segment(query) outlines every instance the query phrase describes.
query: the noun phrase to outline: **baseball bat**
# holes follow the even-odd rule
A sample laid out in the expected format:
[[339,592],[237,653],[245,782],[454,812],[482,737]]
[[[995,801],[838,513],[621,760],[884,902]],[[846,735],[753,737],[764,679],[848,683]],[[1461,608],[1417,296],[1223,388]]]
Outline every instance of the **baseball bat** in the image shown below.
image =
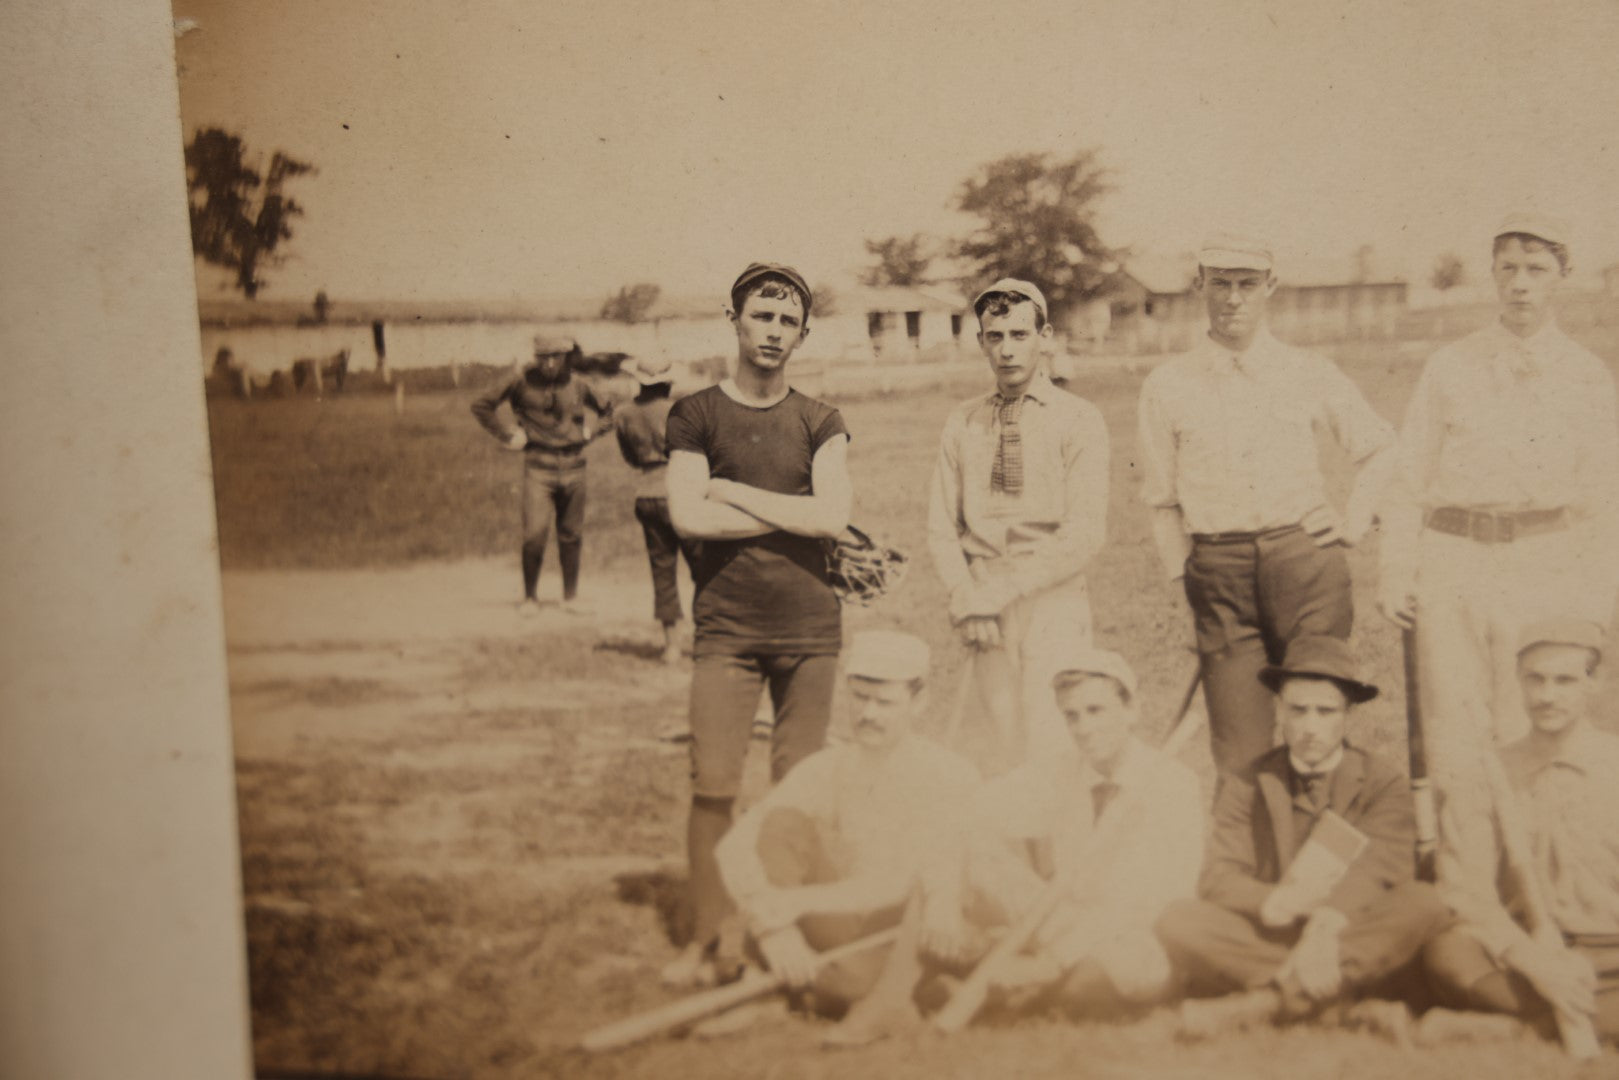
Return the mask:
[[1201,727],[1206,717],[1206,710],[1192,711],[1193,701],[1202,682],[1202,670],[1200,662],[1195,668],[1178,705],[1174,725],[1162,744],[1162,750],[1167,756],[1175,757],[1195,732]]
[[[933,1027],[944,1033],[955,1032],[966,1026],[982,1008],[996,975],[1008,959],[1020,952],[1046,921],[1080,872],[1087,867],[1089,859],[1077,858],[1043,890],[1033,905],[991,949],[933,1019]],[[1199,725],[1188,720],[1191,705],[1201,680],[1200,665],[1182,696],[1173,728],[1163,745],[1164,752],[1172,754]],[[1127,815],[1114,813],[1092,834],[1089,846],[1092,850],[1102,847],[1121,826]]]
[[1408,735],[1409,772],[1416,827],[1416,840],[1414,854],[1417,879],[1433,883],[1436,875],[1435,861],[1437,845],[1437,816],[1434,796],[1428,772],[1423,715],[1421,703],[1419,670],[1414,630],[1404,629],[1401,636]]
[[[1494,748],[1485,747],[1482,754],[1486,780],[1494,805],[1501,836],[1501,844],[1508,867],[1518,882],[1522,896],[1525,918],[1531,935],[1540,941],[1562,947],[1561,936],[1548,911],[1541,882],[1532,859],[1526,823],[1517,799]],[[1590,1015],[1558,1009],[1554,1015],[1560,1038],[1567,1053],[1576,1060],[1589,1060],[1601,1054]]]
[[[734,983],[690,996],[592,1030],[580,1039],[580,1048],[594,1052],[619,1048],[726,1010],[784,987],[787,981],[779,974],[751,968],[741,979]],[[860,952],[893,942],[900,932],[896,926],[820,953],[815,960],[819,968]]]

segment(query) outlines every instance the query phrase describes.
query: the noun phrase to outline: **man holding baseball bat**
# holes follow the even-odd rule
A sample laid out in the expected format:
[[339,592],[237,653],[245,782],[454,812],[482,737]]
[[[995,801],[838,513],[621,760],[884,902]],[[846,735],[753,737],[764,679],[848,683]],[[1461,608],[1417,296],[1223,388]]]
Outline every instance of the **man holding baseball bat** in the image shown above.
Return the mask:
[[844,671],[850,701],[851,741],[811,754],[735,823],[716,851],[720,873],[767,966],[795,989],[813,988],[816,1009],[836,1013],[867,992],[883,963],[878,949],[832,965],[820,966],[817,955],[897,924],[913,886],[931,894],[937,870],[946,867],[979,777],[970,763],[914,731],[927,707],[928,646],[915,636],[890,630],[864,630],[852,637]]
[[[1570,1032],[1582,1022],[1610,1040],[1619,1038],[1619,737],[1595,729],[1591,721],[1603,644],[1602,629],[1592,622],[1566,618],[1534,623],[1522,635],[1515,671],[1532,728],[1526,737],[1501,750],[1503,780],[1510,790],[1497,797],[1494,821],[1505,875],[1492,867],[1470,870],[1454,866],[1455,852],[1440,849],[1441,887],[1462,922],[1430,943],[1424,955],[1437,997],[1454,1008],[1513,1014],[1548,1029],[1554,1017],[1572,1051]],[[1422,1023],[1467,1028],[1434,1009]],[[1441,810],[1441,825],[1449,825],[1455,808],[1447,802]]]
[[1196,774],[1133,734],[1138,714],[1136,677],[1117,653],[1071,645],[1058,664],[1051,688],[1070,737],[1069,750],[1027,763],[984,786],[972,809],[973,822],[956,873],[906,918],[921,924],[892,951],[880,981],[828,1042],[856,1046],[920,1022],[913,996],[932,973],[955,972],[983,953],[995,927],[1035,924],[1026,941],[989,951],[990,970],[975,970],[934,1021],[947,1031],[970,1021],[981,1000],[975,991],[987,986],[1012,1008],[1057,1007],[1071,1014],[1093,1016],[1159,1000],[1171,990],[1169,961],[1152,932],[1153,921],[1173,901],[1192,895],[1202,853],[1204,821]]
[[[1433,886],[1413,881],[1414,817],[1406,779],[1396,768],[1344,742],[1350,708],[1376,696],[1378,689],[1359,678],[1348,644],[1335,637],[1307,637],[1292,641],[1282,664],[1263,668],[1259,679],[1274,695],[1273,715],[1285,742],[1224,784],[1217,799],[1210,855],[1202,876],[1201,898],[1174,905],[1158,923],[1157,933],[1195,995],[1246,993],[1212,1002],[1188,1001],[1182,1009],[1183,1035],[1203,1037],[1258,1022],[1310,1017],[1338,1001],[1377,992],[1394,973],[1409,966],[1429,939],[1449,922],[1449,913]],[[1360,1010],[1362,1019],[1381,1028],[1391,1023],[1375,1006]],[[1391,1022],[1402,1030],[1409,1023],[1403,1005]]]

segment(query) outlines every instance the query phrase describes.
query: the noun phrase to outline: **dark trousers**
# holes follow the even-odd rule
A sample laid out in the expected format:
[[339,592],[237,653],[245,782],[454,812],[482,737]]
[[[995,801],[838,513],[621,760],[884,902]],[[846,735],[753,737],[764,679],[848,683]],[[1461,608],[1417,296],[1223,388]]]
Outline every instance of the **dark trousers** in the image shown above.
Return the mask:
[[1301,528],[1291,527],[1233,540],[1195,540],[1185,567],[1184,584],[1196,631],[1214,762],[1222,777],[1240,769],[1274,745],[1274,712],[1270,693],[1257,679],[1264,665],[1281,663],[1288,642],[1301,636],[1318,635],[1349,639],[1353,618],[1350,574],[1343,548],[1319,548]]
[[669,515],[667,499],[659,497],[638,497],[634,504],[635,516],[642,526],[653,580],[655,619],[667,626],[679,622],[682,617],[682,609],[677,586],[677,555],[684,557],[688,570],[694,574],[700,550],[699,541],[683,538],[675,531]]
[[557,468],[555,460],[528,452],[525,456],[522,498],[522,520],[523,530],[522,557],[525,597],[534,598],[551,530],[556,529],[564,598],[571,599],[576,595],[580,568],[586,497],[586,473],[583,456],[575,456],[572,464]]
[[[820,829],[809,816],[798,810],[782,809],[770,812],[760,827],[758,853],[769,883],[781,888],[830,883],[842,878],[829,856]],[[886,948],[873,948],[821,969],[814,984],[817,1006],[831,1006],[835,1012],[870,992],[885,964]],[[805,915],[796,923],[809,946],[819,953],[898,925],[905,909],[902,903],[871,912],[833,915]]]
[[829,722],[837,668],[837,655],[698,655],[694,663],[689,712],[693,798],[687,838],[695,940],[704,944],[714,939],[731,906],[715,862],[713,850],[729,827],[734,800],[740,789],[760,691],[768,686],[774,713],[771,752],[771,780],[779,782],[801,759],[822,748]]
[[[1546,1003],[1521,974],[1498,965],[1475,936],[1459,925],[1435,937],[1424,950],[1423,959],[1436,1001],[1450,1008],[1511,1014],[1528,1020],[1549,1035],[1555,1035],[1555,1022]],[[1595,1026],[1602,1038],[1619,1041],[1619,935],[1595,936],[1576,936],[1568,939],[1568,946],[1590,962],[1597,976]]]
[[[1208,996],[1261,987],[1274,979],[1299,939],[1301,926],[1274,930],[1245,915],[1204,900],[1189,900],[1170,905],[1154,928],[1174,964],[1188,977],[1190,993]],[[1338,941],[1345,993],[1401,997],[1417,993],[1421,981],[1413,962],[1428,941],[1452,922],[1452,914],[1431,885],[1413,882],[1396,887],[1351,916]]]

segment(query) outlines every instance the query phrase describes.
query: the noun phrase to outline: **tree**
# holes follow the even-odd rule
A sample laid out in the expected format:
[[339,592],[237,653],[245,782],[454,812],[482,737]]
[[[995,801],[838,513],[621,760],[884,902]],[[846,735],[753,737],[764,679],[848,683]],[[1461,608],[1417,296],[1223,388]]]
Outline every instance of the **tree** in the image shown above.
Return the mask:
[[1466,271],[1462,259],[1453,252],[1447,252],[1436,259],[1430,278],[1431,285],[1442,294],[1466,282]]
[[261,266],[279,265],[285,259],[276,250],[292,237],[291,220],[303,214],[303,207],[282,192],[286,180],[315,171],[314,167],[276,150],[265,175],[245,163],[246,148],[240,137],[217,128],[198,129],[184,153],[190,199],[190,214],[194,253],[207,262],[235,271],[236,284],[251,301],[266,282],[259,274]]
[[1095,203],[1112,188],[1094,150],[1083,150],[1068,158],[1056,159],[1049,153],[1012,154],[983,166],[960,186],[956,207],[982,220],[978,228],[957,246],[958,255],[973,264],[982,283],[1004,276],[1023,278],[1038,284],[1055,310],[1091,297],[1105,281],[1108,266],[1119,254],[1102,243],[1094,226]]
[[638,283],[621,287],[617,294],[604,301],[599,314],[602,319],[626,323],[642,322],[661,294],[661,288],[655,283]]
[[928,251],[929,241],[923,234],[914,234],[908,237],[894,236],[864,242],[867,252],[877,260],[876,265],[865,269],[860,276],[861,283],[868,287],[899,286],[913,286],[925,283],[934,256]]

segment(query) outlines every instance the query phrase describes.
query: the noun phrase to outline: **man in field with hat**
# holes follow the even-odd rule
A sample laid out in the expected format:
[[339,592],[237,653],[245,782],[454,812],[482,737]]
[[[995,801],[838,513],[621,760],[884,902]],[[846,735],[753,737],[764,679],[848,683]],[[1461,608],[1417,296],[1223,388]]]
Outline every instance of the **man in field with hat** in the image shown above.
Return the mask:
[[992,722],[997,747],[989,766],[1003,768],[1066,742],[1050,699],[1050,664],[1042,660],[1042,650],[1091,640],[1091,616],[1084,569],[1105,540],[1110,442],[1096,406],[1055,386],[1042,368],[1042,348],[1052,335],[1044,295],[1035,284],[1010,278],[994,282],[974,299],[979,343],[995,380],[995,389],[958,405],[946,420],[931,488],[928,533],[929,552],[948,592],[950,618],[970,650],[972,699]]
[[1070,641],[1053,660],[1055,672],[1046,686],[1065,727],[1065,745],[986,783],[972,803],[953,874],[941,877],[913,911],[878,985],[828,1040],[835,1045],[856,1045],[915,1026],[919,1018],[915,997],[933,973],[969,970],[990,944],[992,929],[1017,924],[1055,888],[1057,901],[1025,947],[987,974],[1004,1012],[1055,1009],[1077,1018],[1111,1015],[1161,1000],[1173,990],[1169,961],[1153,932],[1154,921],[1174,902],[1194,895],[1206,825],[1196,774],[1135,735],[1140,712],[1135,673],[1120,655]]
[[[1392,461],[1393,429],[1374,412],[1354,384],[1326,358],[1279,342],[1267,328],[1267,306],[1278,285],[1269,244],[1250,236],[1221,232],[1202,245],[1195,285],[1208,311],[1209,334],[1192,352],[1159,365],[1145,379],[1139,401],[1139,447],[1144,473],[1142,497],[1151,510],[1153,537],[1174,597],[1184,592],[1195,632],[1215,763],[1223,779],[1272,746],[1271,708],[1256,673],[1281,660],[1290,641],[1315,634],[1348,640],[1353,620],[1350,573],[1343,549],[1357,542],[1372,523],[1374,507]],[[1317,438],[1327,432],[1358,470],[1342,515],[1326,499]],[[1176,598],[1177,620],[1186,616]]]
[[666,433],[674,376],[668,359],[643,357],[632,360],[624,369],[640,386],[635,399],[615,410],[614,423],[619,446],[625,461],[639,472],[634,487],[634,514],[642,527],[651,568],[654,596],[654,616],[662,627],[664,645],[662,657],[665,664],[678,664],[681,655],[677,629],[683,613],[677,585],[677,556],[683,556],[695,578],[699,542],[682,537],[675,531],[668,509],[666,472],[669,459]]
[[[1359,677],[1347,643],[1337,637],[1311,636],[1291,641],[1283,663],[1262,668],[1258,681],[1273,697],[1270,719],[1282,732],[1283,744],[1261,755],[1242,773],[1228,778],[1217,797],[1210,846],[1197,899],[1175,904],[1158,922],[1157,933],[1195,996],[1242,994],[1183,1006],[1183,1034],[1195,1038],[1253,1022],[1306,1018],[1362,996],[1405,992],[1416,972],[1414,957],[1451,917],[1433,886],[1413,880],[1414,817],[1407,780],[1399,769],[1345,742],[1345,729],[1351,710],[1379,692]],[[1402,1005],[1359,1009],[1360,1017],[1403,1034],[1408,1018]]]
[[1384,500],[1379,607],[1402,629],[1414,629],[1429,769],[1437,792],[1453,806],[1455,827],[1441,832],[1439,845],[1453,871],[1494,866],[1478,751],[1515,740],[1529,729],[1515,682],[1514,652],[1522,626],[1551,613],[1575,613],[1605,626],[1612,615],[1619,539],[1619,433],[1612,376],[1601,360],[1568,338],[1555,323],[1555,300],[1571,266],[1567,223],[1540,215],[1516,214],[1502,221],[1493,239],[1492,274],[1498,291],[1499,315],[1489,325],[1435,352],[1426,364],[1404,416],[1395,475]]
[[[1619,738],[1594,727],[1604,636],[1600,627],[1584,619],[1563,617],[1531,623],[1521,636],[1514,670],[1531,727],[1526,736],[1500,750],[1503,770],[1528,840],[1528,865],[1480,874],[1444,874],[1440,885],[1461,921],[1430,944],[1424,954],[1436,995],[1448,1007],[1516,1015],[1550,1031],[1552,1009],[1591,1017],[1603,1037],[1619,1040]],[[1528,906],[1522,901],[1526,874],[1541,894],[1548,924],[1534,933],[1520,921]],[[1478,1027],[1435,1009],[1423,1020],[1423,1028],[1479,1034]],[[1486,826],[1499,833],[1503,823],[1498,813],[1486,817]],[[1440,821],[1451,825],[1452,807],[1445,805]],[[1440,871],[1455,854],[1440,850]]]
[[730,826],[761,690],[768,688],[775,718],[770,753],[772,780],[780,782],[799,761],[822,747],[830,715],[841,636],[841,609],[828,579],[825,543],[844,532],[853,500],[847,465],[848,432],[839,411],[790,388],[786,365],[808,334],[814,296],[803,278],[792,266],[755,262],[731,286],[729,315],[737,337],[738,358],[731,378],[676,401],[667,418],[668,503],[671,520],[680,536],[703,542],[696,572],[694,666],[689,709],[693,790],[687,838],[695,929],[694,944],[664,974],[673,985],[712,979],[718,932],[729,905],[714,859],[714,847]]
[[[526,616],[538,610],[536,590],[551,529],[556,528],[565,609],[575,612],[581,561],[586,490],[585,447],[602,429],[602,420],[611,414],[611,405],[572,369],[582,355],[576,340],[538,333],[532,340],[532,357],[512,378],[480,395],[470,407],[474,416],[485,429],[508,448],[524,454],[522,497],[523,539],[521,553],[524,595],[518,609]],[[509,406],[514,426],[503,424],[496,411],[503,402]]]
[[766,964],[798,989],[814,988],[816,1008],[837,1013],[868,991],[884,961],[881,949],[856,956],[826,968],[819,967],[815,954],[897,924],[908,896],[917,888],[925,895],[938,890],[939,872],[949,868],[945,858],[959,837],[979,776],[969,762],[916,732],[930,706],[927,692],[929,649],[919,638],[892,630],[865,630],[854,636],[846,652],[844,674],[849,696],[849,740],[808,756],[738,820],[716,850],[721,875]]

